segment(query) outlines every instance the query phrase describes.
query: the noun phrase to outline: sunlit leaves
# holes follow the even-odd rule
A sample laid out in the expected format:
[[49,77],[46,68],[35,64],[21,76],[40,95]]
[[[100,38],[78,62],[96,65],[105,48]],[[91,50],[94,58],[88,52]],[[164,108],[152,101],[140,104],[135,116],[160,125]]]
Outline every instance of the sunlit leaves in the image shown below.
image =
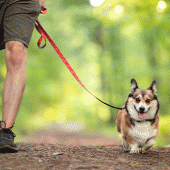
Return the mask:
[[156,146],[160,146],[169,145],[170,141],[170,135],[169,131],[170,129],[169,124],[170,120],[169,116],[165,117],[162,117],[161,116],[159,125],[160,127],[160,132],[158,140]]

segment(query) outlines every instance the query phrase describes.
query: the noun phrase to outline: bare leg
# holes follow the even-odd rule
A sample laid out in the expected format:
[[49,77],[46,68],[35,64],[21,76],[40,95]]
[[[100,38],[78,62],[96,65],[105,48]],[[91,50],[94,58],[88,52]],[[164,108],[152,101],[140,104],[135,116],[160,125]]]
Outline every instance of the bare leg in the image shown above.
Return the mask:
[[11,127],[14,123],[20,104],[21,100],[24,90],[26,82],[26,69],[27,51],[27,47],[20,42],[16,41],[10,41],[5,44],[5,57],[7,69],[7,73],[4,86],[3,97],[3,111],[2,120],[6,122],[6,128],[7,128]]

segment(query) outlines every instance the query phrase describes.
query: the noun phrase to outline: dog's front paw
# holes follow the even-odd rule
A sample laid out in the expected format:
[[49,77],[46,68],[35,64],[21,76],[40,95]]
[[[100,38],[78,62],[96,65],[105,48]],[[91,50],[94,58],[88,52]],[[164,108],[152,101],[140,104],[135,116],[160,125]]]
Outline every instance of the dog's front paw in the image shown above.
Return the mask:
[[131,148],[130,153],[134,154],[135,153],[140,153],[141,152],[141,148],[140,148],[136,145],[132,145],[130,146]]
[[142,148],[141,149],[141,153],[143,154],[147,152],[148,151]]
[[128,149],[129,148],[129,144],[123,139],[123,140],[122,144],[125,149]]
[[141,153],[143,154],[147,152],[152,146],[146,146],[141,148]]
[[156,143],[155,139],[150,139],[141,149],[141,153],[145,153]]

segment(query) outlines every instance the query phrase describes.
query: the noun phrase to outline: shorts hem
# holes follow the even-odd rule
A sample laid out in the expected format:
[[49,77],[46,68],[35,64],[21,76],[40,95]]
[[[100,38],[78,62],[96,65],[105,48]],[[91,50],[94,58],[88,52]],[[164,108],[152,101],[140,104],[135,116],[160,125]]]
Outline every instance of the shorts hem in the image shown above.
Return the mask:
[[26,46],[28,48],[29,43],[28,43],[25,41],[21,39],[17,38],[11,38],[7,40],[3,42],[3,43],[5,47],[5,43],[11,41],[16,41],[20,42]]

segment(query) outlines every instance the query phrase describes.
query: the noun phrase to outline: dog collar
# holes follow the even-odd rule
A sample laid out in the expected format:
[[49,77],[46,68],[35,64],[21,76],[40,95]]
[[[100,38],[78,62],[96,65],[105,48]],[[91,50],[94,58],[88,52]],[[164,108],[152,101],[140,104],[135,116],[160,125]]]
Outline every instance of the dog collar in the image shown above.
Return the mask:
[[146,121],[152,122],[151,123],[152,125],[155,121],[155,117],[154,119],[148,119],[142,120],[138,120],[131,118],[130,117],[130,122],[133,123],[131,124],[135,126],[135,123],[133,122],[137,122],[140,123]]

